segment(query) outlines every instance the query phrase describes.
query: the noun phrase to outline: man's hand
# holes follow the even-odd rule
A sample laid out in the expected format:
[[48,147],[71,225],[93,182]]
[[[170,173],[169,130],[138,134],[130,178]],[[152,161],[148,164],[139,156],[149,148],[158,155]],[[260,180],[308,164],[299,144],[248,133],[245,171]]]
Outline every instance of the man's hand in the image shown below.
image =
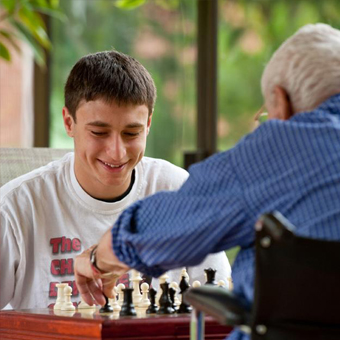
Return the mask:
[[95,304],[105,305],[105,299],[103,289],[105,283],[106,288],[105,291],[109,298],[112,293],[108,295],[108,284],[110,284],[112,290],[115,281],[113,276],[111,282],[107,282],[103,279],[102,279],[100,273],[96,274],[92,269],[90,261],[90,256],[92,249],[96,246],[92,246],[92,247],[86,250],[80,255],[75,258],[74,270],[75,272],[75,278],[79,292],[80,292],[85,302],[92,306],[94,302]]
[[95,246],[91,247],[75,258],[74,268],[76,284],[85,302],[92,306],[94,302],[101,305],[105,305],[105,299],[104,295],[109,298],[113,298],[113,294],[112,291],[118,278],[129,269],[126,265],[119,261],[112,251],[111,240],[111,230],[108,230],[104,235],[97,246],[96,253],[97,266],[101,271],[101,273],[94,271],[92,268],[90,260],[90,255],[92,250]]

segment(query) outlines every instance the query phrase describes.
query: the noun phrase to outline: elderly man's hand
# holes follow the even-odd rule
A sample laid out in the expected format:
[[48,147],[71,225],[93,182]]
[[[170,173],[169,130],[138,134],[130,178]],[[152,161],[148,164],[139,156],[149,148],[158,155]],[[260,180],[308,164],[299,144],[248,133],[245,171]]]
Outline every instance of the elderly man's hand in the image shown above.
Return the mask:
[[[104,235],[97,246],[93,246],[75,258],[74,268],[76,284],[85,302],[92,306],[94,302],[101,305],[105,305],[105,299],[104,295],[110,298],[114,297],[112,291],[118,278],[129,269],[126,265],[119,261],[112,251],[111,240],[111,233],[109,229]],[[92,251],[95,247],[96,264],[97,268],[93,268],[93,264],[91,264],[90,258]]]

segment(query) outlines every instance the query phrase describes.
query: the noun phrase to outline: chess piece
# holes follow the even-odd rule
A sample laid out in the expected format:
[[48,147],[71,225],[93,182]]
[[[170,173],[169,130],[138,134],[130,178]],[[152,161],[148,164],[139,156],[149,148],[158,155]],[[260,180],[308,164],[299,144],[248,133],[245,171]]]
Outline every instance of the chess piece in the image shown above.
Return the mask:
[[120,312],[115,312],[114,310],[114,313],[110,314],[109,315],[109,319],[111,319],[116,320],[120,318]]
[[136,312],[133,304],[132,299],[133,288],[125,288],[124,290],[123,288],[124,296],[124,301],[122,306],[121,307],[120,316],[136,316]]
[[84,300],[82,296],[81,297],[81,301],[77,308],[80,309],[96,309],[96,306],[94,305],[91,306],[87,304]]
[[157,312],[157,314],[172,314],[176,311],[172,308],[172,303],[169,296],[169,283],[165,282],[160,285],[162,290],[162,293],[159,300],[159,309]]
[[145,282],[141,284],[142,296],[142,297],[138,305],[138,306],[134,307],[136,308],[137,316],[140,317],[144,317],[146,316],[146,312],[150,304],[150,300],[148,298],[149,284]]
[[193,288],[197,288],[201,286],[201,283],[197,280],[193,282],[192,285]]
[[156,296],[156,303],[159,307],[160,305],[159,301],[162,293],[161,286],[163,283],[168,282],[166,281],[170,278],[169,277],[167,273],[164,273],[163,275],[159,277],[159,288],[158,292]]
[[137,318],[145,318],[146,316],[146,309],[145,309],[141,307],[137,306],[135,307]]
[[64,288],[69,285],[66,283],[58,283],[57,285],[56,283],[57,291],[57,299],[53,309],[56,310],[61,310],[61,306],[65,303]]
[[148,297],[149,288],[149,284],[145,282],[141,284],[142,296],[142,297],[139,304],[139,307],[145,308],[145,310],[149,307],[150,303],[150,301]]
[[190,313],[192,309],[188,304],[184,302],[183,296],[188,289],[189,287],[189,285],[184,275],[182,278],[179,285],[180,291],[181,289],[180,293],[182,296],[182,301],[178,310],[177,313]]
[[59,312],[60,314],[58,315],[63,316],[71,317],[77,312],[74,310],[60,310]]
[[207,280],[205,284],[217,285],[216,281],[215,280],[216,270],[212,269],[213,268],[209,268],[204,270],[207,278]]
[[119,306],[122,306],[124,301],[124,293],[125,285],[121,283],[119,284],[118,284],[117,288],[118,298],[118,302]]
[[178,294],[179,288],[177,282],[171,282],[169,287],[174,289],[175,291],[174,300],[175,310],[178,310],[179,307],[181,302],[178,297],[178,296],[177,292]]
[[139,272],[133,269],[131,271],[130,281],[132,282],[133,291],[132,300],[134,305],[137,306],[142,298],[142,294],[140,292],[140,281],[142,281],[142,277],[141,277]]
[[162,284],[166,282],[168,282],[166,281],[170,278],[169,277],[167,273],[165,273],[159,277],[159,283]]
[[62,315],[62,311],[59,309],[54,309],[53,311],[54,315],[57,315],[58,316]]
[[154,288],[150,288],[149,292],[150,300],[150,304],[147,310],[146,309],[146,314],[153,314],[157,313],[158,308],[159,308],[156,303],[156,296],[157,292]]
[[219,280],[217,283],[218,286],[224,288],[226,288],[226,284],[224,280]]
[[105,305],[100,308],[99,313],[112,313],[113,311],[113,309],[111,305],[110,304],[108,297],[104,295],[105,297],[105,301],[106,301]]
[[[95,309],[91,308],[93,309],[84,309],[86,308],[78,310],[78,312],[80,312],[82,318],[91,319],[95,318],[94,317]],[[78,308],[79,309],[79,305]]]
[[188,283],[190,282],[190,278],[188,272],[187,274],[187,270],[186,267],[183,267],[181,271],[181,274],[179,279],[181,280],[183,276],[184,276]]
[[72,302],[71,299],[72,293],[72,289],[70,286],[66,285],[66,286],[64,289],[64,294],[65,300],[63,304],[61,306],[61,311],[75,311],[75,307]]
[[178,309],[177,305],[175,304],[175,300],[176,290],[172,287],[170,287],[169,290],[169,296],[171,303],[171,307],[174,309],[175,313]]
[[121,309],[121,307],[118,302],[117,299],[117,295],[118,295],[117,291],[118,291],[117,287],[114,287],[113,292],[114,298],[110,299],[109,300],[110,303],[113,309],[114,314],[115,313],[119,313]]

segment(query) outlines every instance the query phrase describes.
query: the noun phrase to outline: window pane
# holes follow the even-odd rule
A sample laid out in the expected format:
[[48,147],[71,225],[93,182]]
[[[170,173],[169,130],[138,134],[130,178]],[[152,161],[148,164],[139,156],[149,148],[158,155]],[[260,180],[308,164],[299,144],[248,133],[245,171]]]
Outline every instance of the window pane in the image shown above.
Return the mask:
[[220,151],[230,148],[244,135],[254,128],[253,116],[263,104],[260,85],[260,80],[264,66],[272,54],[282,42],[304,25],[310,23],[322,22],[327,23],[336,28],[340,28],[340,4],[338,0],[321,1],[317,0],[301,0],[297,1],[277,0],[255,0],[251,1],[234,0],[219,0],[219,52],[218,56],[219,62],[219,88],[218,147]]
[[153,157],[164,158],[179,165],[183,165],[183,151],[195,149],[195,109],[196,101],[195,97],[196,37],[196,5],[195,0],[185,0],[149,1],[139,7],[130,10],[117,8],[114,1],[100,0],[70,0],[61,2],[62,9],[68,17],[67,23],[52,19],[51,31],[54,47],[51,63],[52,76],[51,93],[51,135],[50,146],[55,147],[72,147],[73,143],[64,131],[61,113],[64,102],[63,93],[63,88],[70,70],[76,61],[84,55],[113,48],[124,53],[130,54],[137,59],[149,70],[155,81],[158,93],[151,131],[149,135],[146,154]]

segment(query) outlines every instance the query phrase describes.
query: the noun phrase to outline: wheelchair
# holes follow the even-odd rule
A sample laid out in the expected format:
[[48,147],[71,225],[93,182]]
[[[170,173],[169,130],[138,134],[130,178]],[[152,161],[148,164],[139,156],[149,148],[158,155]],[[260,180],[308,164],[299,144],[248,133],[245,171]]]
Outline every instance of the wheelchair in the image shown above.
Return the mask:
[[193,306],[196,310],[212,316],[222,324],[237,327],[244,332],[250,334],[251,340],[340,340],[340,242],[306,238],[295,235],[294,231],[295,227],[278,212],[272,212],[261,216],[255,226],[256,233],[255,242],[256,259],[254,297],[252,305],[238,297],[231,291],[215,286],[205,286],[190,289],[185,295],[185,300]]

